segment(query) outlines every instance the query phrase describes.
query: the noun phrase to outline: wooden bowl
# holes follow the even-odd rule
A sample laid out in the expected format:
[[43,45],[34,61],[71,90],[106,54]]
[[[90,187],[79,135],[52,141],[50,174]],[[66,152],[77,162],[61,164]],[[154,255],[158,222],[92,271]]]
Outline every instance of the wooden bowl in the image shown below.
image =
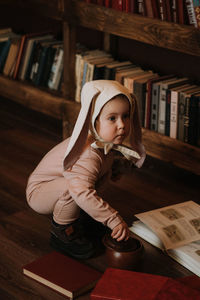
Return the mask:
[[109,267],[131,270],[137,269],[141,261],[143,250],[144,249],[142,243],[137,239],[131,237],[126,241],[122,241],[118,242],[114,239],[111,236],[110,232],[103,237],[103,243],[106,249],[106,260]]

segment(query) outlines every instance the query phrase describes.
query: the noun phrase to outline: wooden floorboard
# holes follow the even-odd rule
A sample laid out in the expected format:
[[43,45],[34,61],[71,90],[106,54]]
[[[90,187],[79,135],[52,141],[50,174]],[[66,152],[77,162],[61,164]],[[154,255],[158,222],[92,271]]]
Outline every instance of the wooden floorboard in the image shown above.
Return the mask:
[[[22,272],[23,265],[51,251],[49,243],[50,216],[39,215],[30,209],[25,198],[25,190],[28,177],[42,157],[48,151],[61,140],[61,124],[56,120],[28,110],[14,103],[1,99],[0,104],[0,138],[1,142],[0,153],[0,299],[7,300],[25,300],[29,299],[40,300],[62,300],[64,297],[24,276]],[[133,221],[135,213],[141,212],[179,202],[189,200],[199,201],[199,177],[193,174],[152,158],[148,157],[142,169],[134,169],[131,174],[127,174],[118,182],[111,185],[106,192],[105,199],[117,209],[129,224]],[[144,241],[145,254],[140,266],[140,271],[174,277],[179,277],[192,274],[189,271]],[[107,266],[104,252],[99,256],[86,260],[85,263],[103,272]],[[89,299],[89,294],[77,298],[83,300]]]

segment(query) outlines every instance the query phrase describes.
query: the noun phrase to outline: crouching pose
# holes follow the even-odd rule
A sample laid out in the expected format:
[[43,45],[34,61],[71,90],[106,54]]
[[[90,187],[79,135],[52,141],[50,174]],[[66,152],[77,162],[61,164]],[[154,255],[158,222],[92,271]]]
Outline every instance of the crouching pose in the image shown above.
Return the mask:
[[110,228],[112,237],[118,241],[127,240],[129,237],[129,230],[126,223],[115,209],[108,204],[98,193],[98,189],[99,183],[106,182],[116,174],[112,174],[112,167],[115,156],[119,153],[121,157],[140,168],[145,158],[145,151],[141,141],[141,130],[139,122],[137,104],[135,99],[124,86],[115,81],[105,80],[97,80],[86,83],[83,87],[81,95],[81,109],[71,136],[56,146],[46,154],[29,178],[26,191],[28,203],[32,209],[41,214],[52,214],[51,241],[52,246],[76,258],[87,258],[93,255],[94,251],[93,243],[88,239],[81,228],[80,215],[80,211],[83,211],[93,219],[101,223],[106,227]]

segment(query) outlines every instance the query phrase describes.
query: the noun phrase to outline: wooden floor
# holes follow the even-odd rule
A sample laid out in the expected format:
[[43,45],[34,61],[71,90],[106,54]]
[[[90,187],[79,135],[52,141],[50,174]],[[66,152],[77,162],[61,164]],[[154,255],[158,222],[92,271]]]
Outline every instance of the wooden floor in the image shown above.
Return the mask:
[[[49,244],[50,217],[37,214],[28,207],[25,198],[25,189],[28,176],[46,152],[61,140],[61,126],[59,122],[28,110],[12,102],[1,99],[0,104],[0,139],[1,143],[0,152],[0,274],[0,299],[5,300],[49,299],[60,300],[66,298],[22,275],[22,266],[27,263],[52,250]],[[199,202],[199,177],[190,173],[154,159],[147,157],[144,167],[139,170],[134,170],[133,174],[126,175],[117,183],[111,186],[107,192],[106,198],[121,214],[130,225],[133,220],[134,214],[140,212],[192,199]],[[190,272],[161,252],[147,243],[143,242],[145,249],[144,257],[139,271],[175,277],[180,277],[191,274]],[[98,257],[89,259],[84,262],[103,272],[107,266],[104,253]],[[89,294],[79,297],[79,299],[89,299]]]

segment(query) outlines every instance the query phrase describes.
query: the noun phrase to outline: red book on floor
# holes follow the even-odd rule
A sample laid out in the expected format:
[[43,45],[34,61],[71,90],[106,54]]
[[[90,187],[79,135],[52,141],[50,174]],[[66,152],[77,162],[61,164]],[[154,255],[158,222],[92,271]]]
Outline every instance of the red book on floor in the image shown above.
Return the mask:
[[200,300],[200,293],[198,290],[191,288],[180,282],[176,280],[167,277],[137,272],[117,269],[112,268],[108,268],[103,275],[96,285],[94,289],[91,293],[91,300],[134,300],[167,300],[171,299],[176,300]]
[[37,281],[42,284],[47,286],[56,291],[72,299],[73,298],[86,292],[93,288],[99,278],[101,277],[102,273],[76,260],[54,251],[28,264],[23,267],[23,273],[27,276]]

